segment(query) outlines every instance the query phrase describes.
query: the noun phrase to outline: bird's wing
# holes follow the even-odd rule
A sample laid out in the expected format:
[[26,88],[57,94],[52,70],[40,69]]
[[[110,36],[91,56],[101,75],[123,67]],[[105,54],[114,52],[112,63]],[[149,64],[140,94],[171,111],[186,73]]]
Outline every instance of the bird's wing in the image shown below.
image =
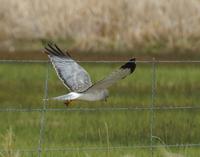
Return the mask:
[[64,53],[57,45],[52,43],[48,43],[44,50],[45,53],[49,55],[48,56],[50,59],[56,71],[58,76],[66,87],[72,91],[79,92],[85,91],[87,89],[91,86],[92,86],[92,83],[89,75],[78,63],[73,60],[69,54],[70,53]]
[[133,73],[136,67],[135,58],[133,58],[128,61],[128,62],[123,65],[118,69],[113,72],[109,75],[103,79],[99,81],[85,91],[87,92],[91,92],[95,90],[104,89],[108,88],[109,87],[115,83],[119,80],[123,79],[124,78],[130,74]]

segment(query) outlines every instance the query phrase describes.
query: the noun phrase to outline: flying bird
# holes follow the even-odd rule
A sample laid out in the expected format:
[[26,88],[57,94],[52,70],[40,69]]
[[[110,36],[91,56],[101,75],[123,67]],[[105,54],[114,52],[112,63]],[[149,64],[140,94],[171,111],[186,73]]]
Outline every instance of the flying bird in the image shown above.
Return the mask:
[[44,51],[48,56],[53,65],[58,76],[63,83],[70,91],[68,94],[52,98],[52,99],[57,100],[64,101],[67,107],[69,103],[74,100],[96,101],[101,100],[106,100],[108,96],[108,89],[106,89],[118,81],[124,78],[130,74],[133,73],[136,67],[135,58],[131,58],[128,62],[123,65],[118,69],[114,71],[109,75],[103,79],[93,84],[89,75],[86,70],[82,67],[74,60],[72,58],[68,52],[64,52],[55,44],[50,42],[45,46]]

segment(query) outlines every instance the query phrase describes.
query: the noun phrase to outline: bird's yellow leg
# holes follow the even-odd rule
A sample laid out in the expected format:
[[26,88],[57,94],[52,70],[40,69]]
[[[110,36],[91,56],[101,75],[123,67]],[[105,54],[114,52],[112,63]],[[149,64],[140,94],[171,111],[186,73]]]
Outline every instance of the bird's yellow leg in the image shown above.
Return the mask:
[[63,103],[66,105],[67,108],[69,105],[72,101],[73,100],[67,100]]

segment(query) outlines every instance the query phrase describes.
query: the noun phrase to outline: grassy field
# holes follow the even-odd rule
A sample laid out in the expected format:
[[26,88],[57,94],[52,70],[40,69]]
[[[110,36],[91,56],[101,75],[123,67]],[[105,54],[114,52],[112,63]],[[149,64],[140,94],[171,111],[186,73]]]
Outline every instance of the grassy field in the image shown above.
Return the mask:
[[[151,117],[152,113],[150,109],[140,110],[130,110],[135,107],[147,108],[151,106],[152,102],[151,94],[152,82],[152,65],[149,63],[139,63],[134,74],[110,88],[110,96],[107,102],[86,102],[78,101],[73,103],[68,109],[77,109],[73,111],[49,111],[45,113],[45,127],[43,147],[48,148],[81,148],[70,152],[61,151],[45,152],[46,156],[90,156],[137,157],[147,157],[151,153],[149,149],[131,149],[131,147],[138,145],[148,146],[152,142],[150,141]],[[0,109],[10,108],[11,109],[43,109],[44,88],[44,84],[46,76],[46,70],[47,66],[45,64],[27,63],[16,64],[12,62],[8,64],[4,63],[0,65],[0,75],[1,79],[0,84]],[[199,91],[200,87],[199,83],[200,73],[198,68],[199,64],[169,64],[160,63],[156,69],[156,90],[155,107],[196,107],[200,104]],[[162,140],[153,139],[153,144],[158,145],[165,143],[169,145],[199,143],[200,139],[199,128],[200,130],[200,117],[198,109],[176,110],[165,109],[167,110],[154,110],[153,127],[153,135],[158,137]],[[1,126],[0,133],[0,149],[37,149],[39,140],[41,112],[1,112],[0,117],[0,122]],[[121,64],[116,63],[115,64],[109,63],[105,64],[101,63],[81,63],[89,72],[94,82],[105,76]],[[154,152],[154,157],[171,157],[180,155],[192,157],[196,157],[199,152],[199,148],[180,148],[166,149],[163,144],[161,148],[156,148]],[[48,97],[58,96],[67,92],[67,91],[57,77],[51,66],[49,73],[48,90]],[[67,109],[62,102],[48,101],[47,109]],[[80,150],[84,147],[106,148],[97,151],[93,150]],[[17,156],[30,156],[30,154],[20,152],[18,154],[11,152]],[[111,149],[114,147],[121,147],[126,146],[130,149]],[[99,109],[94,111],[80,111],[79,109]],[[115,109],[124,108],[130,108],[129,110],[108,110],[111,108]],[[9,156],[9,151],[2,153],[2,156]],[[33,157],[38,153],[32,153]],[[101,111],[100,108],[105,108]]]
[[[52,0],[41,0],[30,1],[20,0],[16,1],[12,0],[0,0],[1,5],[0,8],[0,30],[0,48],[12,51],[26,49],[30,50],[40,48],[32,42],[41,39],[54,39],[61,43],[64,40],[66,47],[86,52],[87,51],[92,52],[121,52],[125,53],[131,51],[139,52],[141,54],[151,53],[155,54],[159,53],[163,54],[168,53],[179,54],[191,52],[195,54],[199,52],[200,30],[199,26],[200,20],[200,0],[167,0],[108,0],[86,0],[82,1],[78,0],[73,1],[69,0],[60,0],[56,3]],[[31,42],[33,43],[25,46],[21,46]]]

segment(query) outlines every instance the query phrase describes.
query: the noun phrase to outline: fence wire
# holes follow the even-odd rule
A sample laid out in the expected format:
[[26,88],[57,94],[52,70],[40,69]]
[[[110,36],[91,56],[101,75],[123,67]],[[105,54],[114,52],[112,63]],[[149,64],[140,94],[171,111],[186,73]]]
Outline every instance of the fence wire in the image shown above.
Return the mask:
[[[199,105],[193,106],[168,106],[163,105],[159,106],[155,106],[151,108],[152,107],[100,107],[90,108],[84,107],[75,108],[77,107],[69,108],[46,108],[45,112],[74,112],[78,111],[89,112],[101,112],[124,111],[136,111],[153,110],[188,110],[199,110],[200,108],[200,106]],[[1,110],[0,108],[0,112],[43,112],[43,108],[37,108],[27,109],[9,108],[2,108]],[[152,104],[148,105],[151,106]]]
[[[98,112],[105,111],[127,111],[125,110],[132,111],[142,111],[146,110],[150,111],[150,122],[149,120],[150,126],[150,144],[148,145],[121,146],[113,147],[115,146],[109,146],[110,150],[122,149],[126,150],[127,149],[150,149],[152,157],[154,156],[154,149],[164,146],[155,144],[153,143],[156,138],[154,135],[154,112],[157,110],[200,110],[200,103],[193,106],[165,106],[167,105],[157,106],[155,105],[156,91],[156,70],[159,63],[170,63],[168,64],[178,63],[182,64],[183,63],[187,64],[200,63],[200,60],[173,60],[175,61],[169,60],[157,60],[153,59],[151,60],[136,61],[139,63],[148,63],[152,65],[152,69],[151,92],[151,103],[146,107],[107,107],[85,108],[80,107],[78,108],[48,108],[48,88],[49,72],[50,66],[49,61],[45,60],[0,60],[0,64],[9,63],[18,63],[16,64],[25,63],[39,63],[46,64],[46,76],[44,86],[44,100],[42,108],[30,108],[26,109],[22,108],[0,108],[0,112],[41,112],[39,136],[39,141],[37,149],[23,149],[11,150],[14,151],[33,154],[30,156],[35,156],[36,152],[38,157],[41,157],[43,152],[45,153],[49,152],[53,152],[60,151],[58,152],[82,151],[107,151],[108,147],[101,147],[103,146],[95,147],[56,147],[52,148],[43,146],[44,145],[45,131],[45,123],[46,125],[45,114],[47,112],[71,112],[76,111],[87,112],[100,111]],[[190,144],[165,144],[164,147],[169,148],[194,147],[200,147],[200,143],[192,143]],[[79,63],[123,63],[127,61],[76,61]],[[0,149],[0,152],[4,152],[6,150]]]
[[[126,150],[131,149],[145,149],[160,148],[164,148],[162,147],[169,148],[181,148],[200,147],[200,143],[196,143],[198,144],[174,144],[156,145],[144,145],[126,146],[110,146],[109,149],[112,150],[122,149]],[[104,147],[100,146],[97,147],[95,146],[91,147],[55,147],[51,148],[51,147],[42,149],[45,152],[49,152],[64,151],[68,152],[79,151],[107,151],[108,147]],[[25,152],[34,153],[38,153],[38,149],[14,149],[11,151],[16,152]],[[4,152],[7,150],[0,149],[0,152]]]
[[[168,64],[173,63],[188,63],[186,64],[193,63],[200,63],[200,60],[159,60],[154,59],[150,60],[136,60],[136,63],[170,63]],[[0,60],[0,63],[28,63],[49,63],[49,61],[47,60]],[[91,60],[87,60],[81,61],[82,60],[78,60],[75,62],[82,63],[109,63],[107,64],[114,63],[124,63],[128,61],[126,60],[122,61],[122,60],[117,61],[109,60],[99,60],[95,61]],[[69,62],[74,62],[72,61],[66,61]]]

